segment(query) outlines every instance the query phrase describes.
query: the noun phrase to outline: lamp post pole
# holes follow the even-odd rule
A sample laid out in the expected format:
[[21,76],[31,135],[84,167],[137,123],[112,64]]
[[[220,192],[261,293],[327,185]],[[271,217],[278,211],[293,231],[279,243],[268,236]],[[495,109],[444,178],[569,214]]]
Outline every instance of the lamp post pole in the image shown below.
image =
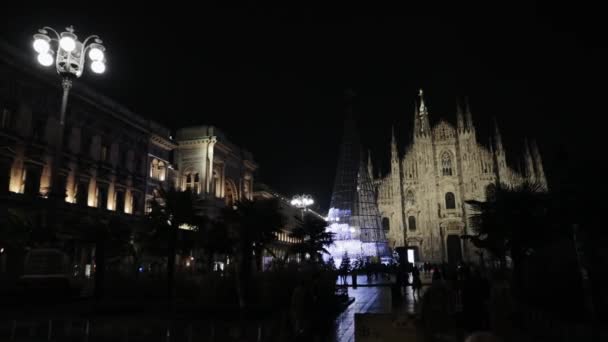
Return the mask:
[[97,35],[91,35],[81,42],[74,33],[74,29],[71,25],[65,31],[60,33],[49,27],[42,27],[34,37],[33,47],[38,54],[37,60],[42,66],[49,67],[55,62],[56,71],[61,76],[62,92],[62,98],[59,119],[59,125],[55,142],[55,151],[51,166],[51,175],[46,195],[65,199],[65,185],[60,180],[59,174],[62,152],[63,138],[65,126],[65,118],[69,95],[74,79],[80,77],[84,70],[84,66],[87,53],[91,62],[90,67],[93,72],[100,74],[105,71],[105,48]]

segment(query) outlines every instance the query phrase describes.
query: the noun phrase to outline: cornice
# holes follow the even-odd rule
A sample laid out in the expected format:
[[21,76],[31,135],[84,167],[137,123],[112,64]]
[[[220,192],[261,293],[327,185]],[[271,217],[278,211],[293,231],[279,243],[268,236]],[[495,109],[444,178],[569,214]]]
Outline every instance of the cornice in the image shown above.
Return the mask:
[[150,136],[150,141],[155,145],[161,148],[163,148],[167,150],[172,150],[176,148],[177,148],[177,144],[174,143],[169,140],[157,135],[154,134]]

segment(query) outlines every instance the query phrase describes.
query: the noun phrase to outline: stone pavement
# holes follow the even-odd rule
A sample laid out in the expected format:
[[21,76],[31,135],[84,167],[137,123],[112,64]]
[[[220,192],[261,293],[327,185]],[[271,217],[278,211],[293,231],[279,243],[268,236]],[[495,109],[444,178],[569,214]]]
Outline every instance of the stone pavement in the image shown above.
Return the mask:
[[[387,276],[379,275],[377,279],[373,277],[368,281],[367,275],[357,275],[357,286],[388,286],[395,282],[396,277],[393,275]],[[421,273],[421,280],[424,285],[431,285],[431,273]],[[347,276],[346,283],[348,286],[352,286],[352,280],[351,276]],[[336,284],[343,285],[342,280],[338,277]],[[412,280],[410,276],[410,282]]]
[[355,313],[414,313],[417,307],[417,303],[412,296],[411,289],[408,288],[404,301],[397,307],[393,307],[392,302],[391,290],[389,286],[359,286],[356,288],[348,287],[349,297],[355,298],[355,301],[336,319],[335,324],[334,334],[329,341],[338,342],[354,342],[354,317]]

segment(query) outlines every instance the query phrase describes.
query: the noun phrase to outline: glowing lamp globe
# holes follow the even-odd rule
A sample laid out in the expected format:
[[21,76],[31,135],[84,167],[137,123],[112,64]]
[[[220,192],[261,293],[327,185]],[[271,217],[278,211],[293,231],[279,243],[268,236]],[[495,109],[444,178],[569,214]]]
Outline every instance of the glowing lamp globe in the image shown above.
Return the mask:
[[76,47],[76,43],[74,39],[73,38],[68,36],[65,36],[61,38],[59,44],[62,49],[68,52],[69,52],[73,51]]
[[38,38],[39,39],[35,39],[33,45],[34,50],[40,54],[43,54],[47,52],[50,48],[48,41]]
[[91,64],[91,70],[96,73],[99,74],[103,73],[105,71],[106,67],[104,63],[100,61],[93,61]]
[[89,52],[89,58],[94,61],[99,61],[103,60],[104,56],[104,54],[102,50],[98,48],[92,48]]
[[47,52],[43,53],[40,53],[37,58],[38,62],[42,65],[45,66],[49,66],[53,64],[53,59],[52,55]]

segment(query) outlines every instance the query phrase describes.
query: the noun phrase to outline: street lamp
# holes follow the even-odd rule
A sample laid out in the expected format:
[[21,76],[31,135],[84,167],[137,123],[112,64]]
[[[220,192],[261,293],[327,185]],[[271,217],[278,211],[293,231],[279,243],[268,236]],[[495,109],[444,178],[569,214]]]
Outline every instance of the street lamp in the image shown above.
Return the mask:
[[310,195],[306,195],[302,194],[303,195],[297,195],[292,198],[291,202],[290,202],[292,206],[302,209],[302,219],[304,219],[304,212],[308,206],[314,204],[314,201]]
[[[55,62],[56,71],[61,76],[63,92],[59,120],[59,133],[57,137],[55,157],[51,165],[51,177],[49,193],[54,193],[59,191],[60,184],[57,183],[64,129],[65,115],[68,99],[69,92],[72,86],[73,79],[80,77],[84,71],[85,61],[87,53],[90,61],[90,67],[93,72],[99,74],[103,73],[106,69],[105,60],[105,48],[102,44],[102,40],[96,35],[92,35],[86,38],[83,42],[79,41],[72,26],[66,28],[66,31],[59,33],[51,27],[44,27],[38,30],[38,33],[33,35],[34,40],[33,47],[38,54],[37,60],[42,66],[49,67]],[[58,195],[65,196],[65,194],[56,193]]]

